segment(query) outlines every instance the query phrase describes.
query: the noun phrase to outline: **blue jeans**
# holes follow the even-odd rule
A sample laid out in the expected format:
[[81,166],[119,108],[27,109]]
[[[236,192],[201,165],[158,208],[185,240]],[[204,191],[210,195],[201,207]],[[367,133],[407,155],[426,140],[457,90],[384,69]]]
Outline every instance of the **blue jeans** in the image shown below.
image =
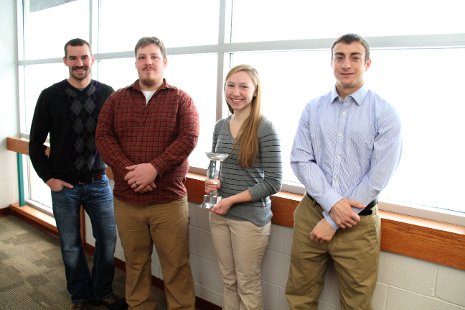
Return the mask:
[[[113,197],[107,176],[103,176],[103,179],[87,184],[74,184],[72,189],[66,188],[58,192],[52,192],[52,199],[53,211],[60,237],[61,250],[66,274],[68,292],[70,293],[72,302],[85,301],[93,299],[100,300],[113,293],[112,284],[114,277],[114,255],[116,240],[116,227],[114,217]],[[84,251],[80,233],[80,210],[81,204],[90,217],[95,243],[95,248],[92,271],[90,272]]]

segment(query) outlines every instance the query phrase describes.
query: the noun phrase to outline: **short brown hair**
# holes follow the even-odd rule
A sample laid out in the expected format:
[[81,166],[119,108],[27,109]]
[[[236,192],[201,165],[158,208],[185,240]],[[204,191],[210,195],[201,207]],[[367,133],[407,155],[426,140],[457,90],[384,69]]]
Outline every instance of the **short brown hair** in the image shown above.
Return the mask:
[[139,39],[136,45],[134,50],[135,52],[135,56],[137,56],[137,50],[142,47],[144,47],[151,44],[158,46],[161,52],[163,57],[166,58],[166,49],[163,43],[159,38],[155,37],[143,37]]
[[82,46],[87,45],[89,49],[91,56],[92,54],[92,50],[90,44],[85,40],[78,38],[74,38],[76,39],[72,39],[67,42],[64,47],[65,57],[67,57],[67,47],[70,46]]
[[348,33],[348,34],[343,35],[337,39],[336,40],[333,44],[331,48],[331,52],[333,56],[333,50],[336,44],[341,43],[349,44],[353,42],[356,42],[361,43],[365,50],[365,62],[369,60],[370,58],[370,49],[368,44],[366,40],[362,37],[356,34],[352,33]]

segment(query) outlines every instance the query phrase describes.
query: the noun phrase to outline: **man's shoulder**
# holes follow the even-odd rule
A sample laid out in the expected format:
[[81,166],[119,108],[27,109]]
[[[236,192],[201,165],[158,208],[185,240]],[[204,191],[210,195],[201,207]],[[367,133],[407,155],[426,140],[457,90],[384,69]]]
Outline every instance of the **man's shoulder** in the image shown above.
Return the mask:
[[378,93],[377,92],[370,89],[369,89],[366,94],[366,100],[376,107],[381,108],[389,108],[389,109],[393,108],[393,106],[388,99]]
[[188,92],[184,90],[170,84],[165,80],[163,89],[167,91],[169,94],[174,95],[181,98],[187,98],[191,99],[191,97]]
[[56,102],[61,97],[65,95],[65,91],[67,87],[68,84],[66,80],[61,81],[53,84],[47,87],[42,90],[38,99],[38,104],[42,105],[44,104],[48,104],[46,105]]
[[372,115],[374,111],[374,114],[379,121],[383,120],[392,123],[396,122],[400,122],[400,117],[396,108],[389,100],[372,90],[368,90],[366,95],[365,102],[370,103],[366,106]]
[[135,89],[132,84],[127,86],[119,88],[120,89],[115,90],[111,96],[114,99],[124,98],[122,97],[125,96],[129,95],[135,91]]
[[51,85],[43,90],[43,92],[51,92],[59,90],[61,90],[67,87],[68,83],[67,83],[66,79],[65,79]]
[[115,90],[111,86],[102,82],[96,80],[92,80],[92,82],[96,88],[97,89],[106,91],[110,91],[112,92]]
[[333,91],[329,91],[329,92],[314,97],[309,100],[306,105],[306,109],[308,109],[313,110],[318,109],[322,106],[327,105],[332,103],[334,98]]
[[171,94],[172,95],[181,99],[186,100],[192,100],[192,98],[188,92],[179,88],[175,87],[173,87],[168,88],[168,89]]

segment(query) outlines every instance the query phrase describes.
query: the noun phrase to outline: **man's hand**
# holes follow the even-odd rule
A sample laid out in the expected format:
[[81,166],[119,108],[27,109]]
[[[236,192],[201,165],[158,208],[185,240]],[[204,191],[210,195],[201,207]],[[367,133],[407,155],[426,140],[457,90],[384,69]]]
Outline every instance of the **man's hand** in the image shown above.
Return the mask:
[[51,191],[56,192],[61,191],[64,187],[72,189],[73,187],[74,186],[60,179],[50,178],[52,179],[47,180],[46,184],[48,185],[51,190]]
[[360,220],[359,215],[352,210],[352,207],[363,209],[366,207],[359,202],[354,200],[348,199],[341,199],[332,207],[329,214],[336,224],[341,228],[350,228],[356,225]]
[[140,163],[142,164],[133,165],[125,168],[129,171],[124,178],[127,182],[130,187],[136,192],[144,193],[149,191],[153,191],[156,187],[154,181],[158,174],[157,170],[155,168],[152,164],[148,163]]
[[320,242],[322,242],[320,243],[332,241],[331,240],[337,231],[323,218],[317,224],[313,229],[309,235],[310,240]]

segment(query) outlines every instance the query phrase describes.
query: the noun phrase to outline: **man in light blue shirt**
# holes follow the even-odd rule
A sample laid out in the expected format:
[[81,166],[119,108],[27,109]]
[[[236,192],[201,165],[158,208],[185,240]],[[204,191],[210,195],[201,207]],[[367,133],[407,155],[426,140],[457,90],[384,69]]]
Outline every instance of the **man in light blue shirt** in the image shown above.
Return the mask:
[[286,295],[291,309],[317,309],[319,295],[323,285],[323,277],[330,258],[333,260],[340,287],[340,301],[342,309],[371,309],[371,299],[376,285],[380,245],[380,220],[377,209],[377,196],[386,186],[399,162],[401,151],[400,120],[392,106],[364,85],[364,74],[371,65],[369,46],[363,38],[354,34],[346,34],[336,40],[332,47],[332,65],[336,81],[335,88],[330,92],[309,102],[302,113],[291,153],[291,167],[307,192],[294,213],[294,232],[289,277],[286,289]]

